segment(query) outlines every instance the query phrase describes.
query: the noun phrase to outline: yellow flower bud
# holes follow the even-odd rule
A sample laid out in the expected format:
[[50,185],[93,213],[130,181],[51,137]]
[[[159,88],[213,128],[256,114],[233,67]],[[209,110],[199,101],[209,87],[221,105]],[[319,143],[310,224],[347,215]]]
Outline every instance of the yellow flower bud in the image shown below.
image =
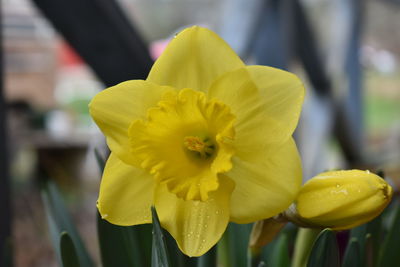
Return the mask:
[[297,210],[296,219],[305,224],[316,227],[328,227],[337,230],[349,229],[367,222],[379,215],[390,202],[392,195],[392,188],[387,182],[378,176],[368,171],[354,170],[346,171],[333,171],[321,173],[304,184],[297,198],[296,209]]

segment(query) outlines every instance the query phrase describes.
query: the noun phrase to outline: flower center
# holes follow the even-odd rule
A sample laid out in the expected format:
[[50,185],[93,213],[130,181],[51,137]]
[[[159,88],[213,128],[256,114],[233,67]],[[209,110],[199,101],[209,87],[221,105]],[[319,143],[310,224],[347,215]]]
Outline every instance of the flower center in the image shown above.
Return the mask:
[[194,152],[195,155],[203,159],[210,158],[213,154],[215,149],[215,145],[211,142],[209,138],[201,138],[197,136],[186,136],[183,143],[186,149],[190,151],[190,152]]
[[204,93],[188,89],[184,89],[173,93],[169,93],[163,96],[156,107],[148,109],[147,120],[137,120],[132,123],[129,129],[129,133],[131,144],[131,152],[137,160],[138,166],[146,170],[153,175],[157,183],[165,183],[169,191],[178,197],[187,200],[197,200],[204,201],[208,199],[208,193],[217,190],[219,185],[218,174],[229,171],[232,167],[231,158],[234,153],[233,145],[235,116],[231,114],[228,106],[214,99],[208,100]]

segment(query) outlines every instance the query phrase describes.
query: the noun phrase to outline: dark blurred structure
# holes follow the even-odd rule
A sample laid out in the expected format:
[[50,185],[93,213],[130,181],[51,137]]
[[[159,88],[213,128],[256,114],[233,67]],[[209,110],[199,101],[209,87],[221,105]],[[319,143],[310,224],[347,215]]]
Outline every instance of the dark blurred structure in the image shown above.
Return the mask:
[[60,0],[33,0],[53,25],[65,38],[95,72],[105,85],[110,86],[129,79],[145,79],[149,71],[152,64],[147,48],[134,27],[125,16],[116,1],[102,0],[83,1],[79,0],[66,1]]
[[[0,265],[12,265],[11,238],[11,196],[10,189],[9,166],[8,149],[7,140],[6,113],[7,107],[4,95],[3,84],[4,86],[3,73],[3,53],[1,52],[0,55],[0,172],[0,222]],[[3,43],[2,35],[0,35],[0,43]],[[3,46],[0,44],[1,51]]]

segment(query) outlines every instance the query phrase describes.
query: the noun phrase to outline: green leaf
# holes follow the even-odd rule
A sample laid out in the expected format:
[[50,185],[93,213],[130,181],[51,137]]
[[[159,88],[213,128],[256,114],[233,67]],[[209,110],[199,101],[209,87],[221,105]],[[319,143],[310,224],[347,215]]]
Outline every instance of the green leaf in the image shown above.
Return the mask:
[[360,245],[357,239],[355,238],[351,238],[347,246],[345,253],[342,267],[360,267],[364,266],[363,262],[360,255]]
[[217,246],[212,247],[207,253],[198,258],[198,262],[197,266],[200,267],[216,267],[217,265]]
[[[283,229],[280,232],[272,241],[262,248],[261,255],[261,261],[267,266],[273,267],[277,264],[281,264],[275,262],[280,262],[279,257],[277,254],[279,252],[285,252],[281,250],[283,244],[283,248],[287,242],[286,248],[289,253],[288,248],[294,247],[294,242],[296,238],[299,228],[290,223],[285,225]],[[253,266],[257,266],[257,262],[252,262]],[[282,242],[282,238],[285,239],[285,242]],[[288,257],[289,265],[290,261],[289,255]],[[314,239],[316,238],[316,234]]]
[[151,241],[152,235],[151,233],[152,229],[150,224],[131,226],[127,227],[114,225],[101,218],[98,212],[97,217],[97,228],[99,241],[100,253],[103,267],[112,267],[116,266],[135,267],[150,266],[151,260]]
[[[382,223],[382,214],[366,224],[353,228],[350,232],[350,239],[354,238],[357,239],[359,246],[359,252],[362,266],[367,266],[367,261],[371,262],[372,266],[375,266],[378,258],[378,252],[381,245],[382,227],[381,229]],[[369,245],[371,247],[369,252],[366,251],[367,245],[367,236],[370,236]]]
[[289,239],[288,234],[284,233],[281,233],[278,237],[272,251],[271,257],[269,262],[268,262],[270,266],[283,267],[288,267],[290,266],[290,262],[288,245],[288,241]]
[[224,235],[225,240],[226,244],[224,249],[227,251],[221,252],[225,254],[226,266],[233,267],[241,267],[246,266],[249,260],[248,257],[248,247],[249,239],[252,227],[252,224],[241,224],[229,223],[227,230]]
[[371,234],[368,233],[365,238],[365,263],[361,265],[367,267],[371,267],[375,266],[374,261],[375,263],[375,254],[378,254],[377,251],[373,251],[373,242]]
[[389,231],[385,238],[381,252],[379,257],[378,266],[382,267],[391,266],[400,266],[400,255],[399,251],[400,243],[400,208],[399,201],[397,201],[394,207],[394,218],[389,228]]
[[46,180],[42,185],[41,192],[45,208],[48,223],[50,230],[51,239],[56,252],[57,258],[61,266],[62,262],[60,247],[60,234],[65,231],[69,234],[75,245],[77,254],[79,261],[80,267],[86,267],[93,266],[93,263],[75,227],[63,201],[60,193],[55,183],[50,180]]
[[339,267],[340,265],[339,255],[337,242],[335,234],[332,230],[328,229],[324,229],[318,236],[316,240],[313,245],[310,256],[309,257],[307,267],[320,267],[322,266],[327,267]]
[[64,231],[64,232],[61,233],[60,240],[60,246],[62,265],[64,267],[79,267],[80,265],[75,246],[71,238],[68,233]]
[[167,252],[167,248],[166,243],[157,213],[154,207],[151,208],[152,213],[153,231],[152,253],[152,267],[166,267],[170,266]]
[[194,257],[190,257],[184,254],[179,248],[175,240],[168,232],[163,229],[164,236],[166,241],[168,254],[169,255],[170,265],[176,267],[192,267],[197,265],[197,259],[199,258]]

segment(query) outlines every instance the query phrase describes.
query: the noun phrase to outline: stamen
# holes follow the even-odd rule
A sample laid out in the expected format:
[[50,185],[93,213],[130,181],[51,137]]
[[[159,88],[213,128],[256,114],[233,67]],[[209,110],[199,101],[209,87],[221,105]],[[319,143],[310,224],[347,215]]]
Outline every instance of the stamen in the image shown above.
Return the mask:
[[207,139],[202,140],[202,139],[196,136],[186,136],[184,139],[184,145],[188,150],[199,153],[200,157],[202,158],[206,158],[211,156],[214,151],[214,145]]

